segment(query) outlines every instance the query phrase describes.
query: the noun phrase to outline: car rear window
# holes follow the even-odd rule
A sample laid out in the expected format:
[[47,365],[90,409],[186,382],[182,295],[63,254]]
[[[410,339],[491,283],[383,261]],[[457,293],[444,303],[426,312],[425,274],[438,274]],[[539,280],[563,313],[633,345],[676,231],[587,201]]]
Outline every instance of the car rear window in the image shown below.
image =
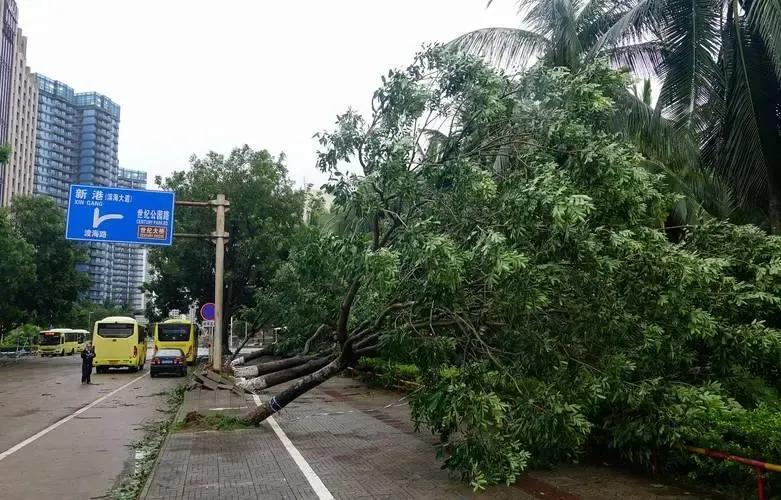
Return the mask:
[[172,357],[183,356],[183,354],[181,350],[177,349],[162,349],[157,351],[156,356],[157,357]]
[[158,340],[165,342],[185,342],[189,340],[190,336],[190,325],[184,324],[179,325],[159,324],[158,327]]
[[134,325],[130,324],[98,324],[98,336],[105,338],[129,338],[133,333]]

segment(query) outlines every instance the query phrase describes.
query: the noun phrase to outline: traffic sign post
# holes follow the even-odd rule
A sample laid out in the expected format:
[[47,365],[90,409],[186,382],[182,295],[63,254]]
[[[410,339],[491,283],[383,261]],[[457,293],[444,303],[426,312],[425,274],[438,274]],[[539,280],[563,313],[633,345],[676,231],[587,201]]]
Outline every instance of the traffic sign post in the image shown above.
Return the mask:
[[179,206],[202,207],[212,207],[216,213],[216,230],[209,235],[201,234],[176,234],[177,237],[198,238],[211,238],[215,244],[215,289],[213,309],[214,332],[212,346],[212,366],[214,371],[221,372],[222,360],[223,300],[224,276],[224,255],[225,241],[229,238],[229,234],[225,231],[225,215],[230,205],[224,194],[218,194],[215,200],[205,202],[199,201],[179,201],[175,204]]
[[[173,192],[130,189],[82,185],[71,185],[66,223],[66,239],[77,241],[167,246],[171,245],[174,237],[212,239],[216,244],[215,261],[215,301],[209,321],[214,321],[213,370],[220,372],[222,363],[222,337],[224,270],[224,247],[229,234],[225,232],[225,215],[230,205],[224,194],[218,194],[215,200],[205,201],[176,201]],[[215,209],[216,215],[216,230],[209,234],[173,233],[174,206],[202,207]]]
[[202,320],[207,321],[215,319],[215,303],[206,303],[201,306],[200,313]]
[[82,185],[75,184],[70,186],[70,191],[66,223],[66,239],[79,241],[98,242],[109,242],[146,245],[168,246],[172,244],[175,200],[174,192],[130,189]]

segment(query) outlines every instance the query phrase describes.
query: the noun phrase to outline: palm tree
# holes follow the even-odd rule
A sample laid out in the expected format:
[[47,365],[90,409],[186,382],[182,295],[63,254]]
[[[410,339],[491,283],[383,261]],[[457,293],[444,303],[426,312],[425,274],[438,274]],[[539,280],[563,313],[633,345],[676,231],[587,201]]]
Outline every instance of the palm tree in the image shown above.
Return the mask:
[[[543,61],[546,65],[567,67],[573,70],[577,69],[592,51],[596,44],[603,43],[604,49],[600,52],[618,66],[625,66],[637,73],[651,73],[659,62],[660,48],[657,41],[627,40],[623,43],[616,43],[611,47],[604,46],[605,34],[631,11],[635,2],[631,0],[519,0],[518,4],[522,19],[522,28],[488,28],[470,32],[452,41],[451,45],[469,53],[482,55],[503,66],[522,66],[535,59]],[[492,4],[494,0],[489,0],[488,5]]]
[[781,1],[774,0],[638,0],[602,37],[592,50],[592,55],[630,36],[651,37],[661,45],[662,57],[657,72],[663,82],[657,109],[683,127],[699,135],[704,163],[729,183],[746,208],[762,208],[767,214],[771,232],[781,235]]
[[[582,65],[598,57],[607,57],[614,66],[627,68],[638,75],[656,75],[665,58],[662,39],[648,34],[646,28],[627,21],[636,10],[639,0],[517,0],[522,18],[522,28],[488,28],[470,32],[450,42],[450,46],[465,52],[482,56],[502,67],[519,68],[534,60],[550,66],[563,66],[575,71]],[[655,171],[665,174],[669,185],[686,196],[674,209],[672,219],[677,223],[691,223],[701,219],[704,213],[717,217],[726,217],[732,213],[733,207],[730,191],[715,177],[700,169],[698,143],[694,134],[681,132],[666,118],[652,108],[650,96],[650,81],[646,81],[643,97],[630,92],[617,96],[620,100],[613,125],[614,129],[631,137],[650,160]],[[623,21],[627,23],[619,30],[615,27]]]

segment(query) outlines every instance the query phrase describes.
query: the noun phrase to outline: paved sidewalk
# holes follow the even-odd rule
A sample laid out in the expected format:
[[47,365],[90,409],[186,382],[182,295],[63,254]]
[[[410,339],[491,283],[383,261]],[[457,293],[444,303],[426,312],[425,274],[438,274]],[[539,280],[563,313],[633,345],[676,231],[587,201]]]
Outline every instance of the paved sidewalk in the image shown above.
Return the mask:
[[[539,498],[565,500],[584,498],[692,499],[697,497],[638,477],[605,478],[605,473],[581,466],[525,475],[517,486],[491,488],[479,495],[441,469],[433,448],[434,439],[424,432],[415,433],[409,418],[409,409],[399,394],[369,388],[353,379],[339,377],[308,393],[275,416],[276,421],[314,473],[336,499],[464,499],[468,498],[523,499]],[[145,498],[152,500],[172,499],[318,499],[304,473],[267,422],[258,428],[225,432],[206,431],[177,433],[169,438],[154,472]],[[224,412],[239,414],[253,404],[227,392],[194,391],[187,393],[181,416],[192,410],[208,413],[214,408],[225,408]]]

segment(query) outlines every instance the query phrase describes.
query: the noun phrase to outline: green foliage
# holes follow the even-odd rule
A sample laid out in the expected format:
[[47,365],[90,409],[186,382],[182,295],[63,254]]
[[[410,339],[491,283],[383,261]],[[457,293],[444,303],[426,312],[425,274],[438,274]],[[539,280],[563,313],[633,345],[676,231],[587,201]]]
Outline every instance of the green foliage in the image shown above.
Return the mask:
[[[339,232],[316,231],[304,246],[293,249],[288,283],[305,284],[308,297],[319,297],[323,313],[309,328],[335,317],[345,290],[357,289],[349,322],[354,332],[364,325],[382,324],[379,348],[383,356],[419,366],[424,387],[412,398],[413,417],[441,437],[444,463],[477,488],[514,479],[525,466],[577,459],[589,444],[616,448],[629,458],[645,461],[651,448],[681,449],[711,435],[727,439],[728,431],[706,416],[742,410],[751,413],[776,392],[781,353],[779,263],[781,241],[753,227],[714,222],[686,229],[679,243],[666,239],[664,220],[682,196],[671,192],[662,175],[649,171],[637,147],[612,131],[615,112],[630,81],[601,64],[583,66],[578,72],[538,67],[515,79],[495,72],[478,61],[433,48],[419,55],[408,69],[390,72],[375,95],[372,116],[367,120],[351,111],[339,117],[334,131],[320,134],[319,165],[332,176],[329,188],[345,221]],[[750,447],[750,435],[735,433],[735,443]],[[388,317],[377,316],[391,305]]]
[[223,431],[230,431],[250,428],[254,427],[235,416],[219,414],[203,415],[198,414],[196,415],[188,415],[187,419],[175,423],[171,429],[175,432],[196,432],[208,430]]
[[5,346],[10,347],[19,345],[20,346],[28,346],[37,345],[39,335],[41,328],[35,325],[29,324],[25,324],[9,332],[3,336],[0,346]]
[[[218,193],[224,193],[231,204],[226,219],[226,230],[230,235],[225,254],[225,274],[224,317],[228,318],[244,306],[251,304],[256,289],[264,287],[287,257],[290,237],[302,223],[305,193],[294,188],[288,178],[282,157],[274,158],[266,151],[255,151],[246,146],[234,150],[227,156],[211,153],[203,158],[192,157],[190,169],[176,173],[159,183],[163,188],[173,190],[179,200],[206,201],[214,199]],[[158,272],[145,287],[154,297],[148,316],[152,319],[158,319],[172,309],[186,310],[193,301],[206,302],[214,297],[214,246],[210,241],[202,239],[188,240],[183,239],[173,246],[150,251],[150,262]],[[175,214],[176,231],[187,233],[209,233],[215,229],[215,217],[212,210],[180,207]]]
[[0,261],[0,331],[6,331],[22,323],[26,313],[25,305],[19,301],[19,297],[29,289],[30,285],[35,279],[35,250],[33,246],[21,238],[19,232],[13,225],[6,211],[0,210],[0,253],[3,257]]
[[14,198],[11,208],[11,219],[21,237],[35,249],[34,258],[36,271],[25,290],[17,298],[23,309],[29,312],[28,321],[47,326],[57,323],[71,312],[81,293],[89,287],[89,278],[83,273],[76,271],[76,265],[86,259],[85,253],[65,238],[64,212],[56,206],[52,200],[44,197],[20,197]]
[[420,378],[420,371],[417,366],[409,364],[404,364],[377,358],[364,357],[359,360],[356,366],[356,370],[361,378],[371,384],[390,389],[412,389],[418,385]]
[[8,162],[12,154],[12,149],[10,144],[6,143],[0,146],[0,164],[4,164]]

